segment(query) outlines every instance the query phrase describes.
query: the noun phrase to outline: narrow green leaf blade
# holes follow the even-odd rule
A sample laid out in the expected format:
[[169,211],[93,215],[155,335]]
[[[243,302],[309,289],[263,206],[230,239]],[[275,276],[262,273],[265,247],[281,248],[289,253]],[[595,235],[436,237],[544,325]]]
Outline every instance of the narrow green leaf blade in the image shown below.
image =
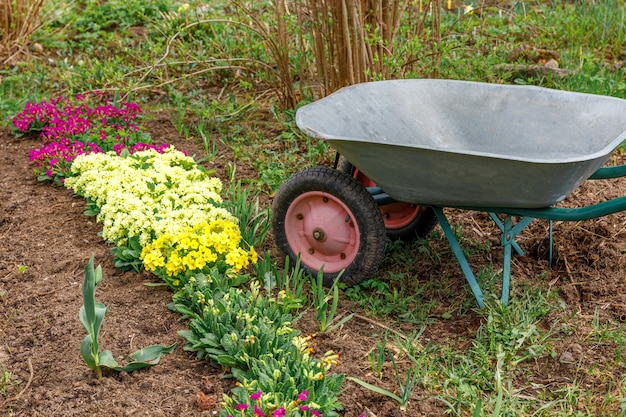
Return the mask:
[[400,397],[396,395],[389,391],[377,386],[368,383],[357,378],[351,377],[347,377],[347,379],[352,381],[372,391],[380,394],[385,395],[397,401],[398,403],[403,404],[404,402]]

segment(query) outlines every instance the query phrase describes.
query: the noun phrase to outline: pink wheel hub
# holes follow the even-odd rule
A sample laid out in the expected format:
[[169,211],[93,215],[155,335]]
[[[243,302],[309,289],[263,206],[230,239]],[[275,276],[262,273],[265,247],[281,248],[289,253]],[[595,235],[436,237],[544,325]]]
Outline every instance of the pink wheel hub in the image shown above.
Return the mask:
[[405,203],[395,203],[389,205],[381,206],[381,211],[386,229],[400,229],[409,225],[420,213],[421,207],[413,204]]
[[[421,210],[421,207],[417,205],[408,203],[394,203],[380,207],[386,229],[391,230],[400,229],[409,225],[419,214]],[[376,186],[376,184],[356,168],[352,176],[356,179],[365,187],[371,187]]]
[[284,227],[289,245],[296,254],[300,253],[301,261],[312,269],[319,270],[323,265],[325,273],[336,273],[346,268],[353,262],[359,251],[360,236],[358,226],[353,217],[351,210],[341,201],[332,195],[321,191],[312,191],[301,194],[292,202],[287,210]]

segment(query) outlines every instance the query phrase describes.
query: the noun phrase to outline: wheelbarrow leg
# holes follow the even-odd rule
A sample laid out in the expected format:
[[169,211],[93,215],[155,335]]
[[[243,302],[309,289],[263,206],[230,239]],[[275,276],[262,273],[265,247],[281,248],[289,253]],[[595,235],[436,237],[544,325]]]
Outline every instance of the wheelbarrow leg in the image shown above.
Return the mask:
[[512,246],[521,257],[525,254],[515,241],[515,237],[529,224],[535,219],[527,216],[522,218],[514,227],[512,223],[512,218],[510,215],[506,215],[503,223],[501,223],[496,215],[492,213],[489,213],[492,218],[500,228],[502,232],[501,242],[504,249],[503,269],[502,278],[502,293],[501,300],[502,304],[506,306],[508,302],[510,287],[510,275],[511,253]]
[[458,241],[455,236],[445,215],[442,207],[433,207],[433,209],[441,226],[462,270],[480,308],[484,308],[483,295],[482,291],[473,273]]
[[[515,241],[515,237],[531,223],[535,219],[531,217],[522,217],[514,226],[512,220],[512,216],[506,214],[503,222],[493,213],[489,213],[490,216],[502,232],[501,241],[504,251],[502,279],[502,289],[501,302],[505,307],[508,303],[510,288],[510,275],[511,253],[512,247],[520,256],[524,256],[524,252]],[[450,245],[478,303],[479,307],[484,307],[483,294],[458,241],[455,236],[445,215],[442,207],[433,207],[434,211]]]
[[522,217],[516,225],[512,225],[512,218],[510,215],[506,215],[503,223],[494,212],[488,214],[500,229],[502,233],[501,242],[504,249],[503,269],[502,280],[502,292],[501,301],[503,305],[507,305],[510,288],[510,274],[511,252],[511,247],[521,256],[525,255],[523,251],[515,241],[515,237],[535,219],[531,217]]

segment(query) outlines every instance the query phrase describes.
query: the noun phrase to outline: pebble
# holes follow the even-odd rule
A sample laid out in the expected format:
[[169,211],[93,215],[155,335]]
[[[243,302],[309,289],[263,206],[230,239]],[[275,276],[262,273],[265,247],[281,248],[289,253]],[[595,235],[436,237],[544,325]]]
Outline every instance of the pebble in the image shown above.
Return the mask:
[[574,363],[575,361],[574,357],[572,353],[568,351],[565,351],[560,355],[559,360],[560,363]]

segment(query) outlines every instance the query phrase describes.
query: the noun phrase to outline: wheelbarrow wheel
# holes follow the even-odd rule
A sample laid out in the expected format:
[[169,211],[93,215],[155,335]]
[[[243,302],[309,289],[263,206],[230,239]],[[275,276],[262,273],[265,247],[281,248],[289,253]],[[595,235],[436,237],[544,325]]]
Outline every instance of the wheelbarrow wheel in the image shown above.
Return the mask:
[[[411,241],[428,236],[437,223],[437,217],[431,207],[407,203],[394,203],[379,207],[382,215],[387,235],[390,239],[395,240]],[[339,165],[339,170],[348,174],[359,181],[365,187],[372,187],[377,185],[346,159],[342,159]]]
[[272,229],[277,246],[294,261],[299,254],[301,265],[315,276],[323,269],[324,285],[330,286],[342,270],[340,281],[350,286],[357,284],[369,278],[378,268],[382,260],[386,243],[385,229],[378,206],[371,195],[357,180],[342,172],[327,167],[318,167],[299,172],[288,179],[277,193],[273,202],[271,219]]

